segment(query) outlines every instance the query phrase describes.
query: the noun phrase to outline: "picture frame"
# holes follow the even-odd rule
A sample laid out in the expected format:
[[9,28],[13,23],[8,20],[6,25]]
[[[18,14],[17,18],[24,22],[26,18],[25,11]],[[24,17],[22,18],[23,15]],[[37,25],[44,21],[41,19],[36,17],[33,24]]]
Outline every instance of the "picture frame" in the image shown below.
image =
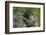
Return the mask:
[[[17,1],[5,1],[5,32],[6,34],[16,34],[16,33],[33,33],[33,32],[44,32],[45,31],[45,3],[36,3],[36,2],[17,2]],[[35,12],[36,15],[36,12],[38,12],[37,14],[39,17],[38,17],[39,18],[39,22],[38,23],[40,23],[38,27],[37,26],[36,27],[24,27],[24,28],[23,27],[21,28],[18,26],[19,28],[13,27],[13,15],[15,14],[13,13],[14,9],[17,9],[17,11],[21,11],[22,8],[23,12],[27,11],[27,10],[31,9],[31,10],[34,10],[35,11],[37,9],[37,11]],[[23,10],[24,8],[25,10]],[[39,14],[41,14],[39,15]],[[26,9],[25,8],[26,8]],[[19,9],[20,9],[20,10]],[[27,10],[26,10],[27,9]],[[16,11],[16,10],[15,10]],[[39,11],[39,12],[38,11]],[[20,21],[21,22],[21,21]]]

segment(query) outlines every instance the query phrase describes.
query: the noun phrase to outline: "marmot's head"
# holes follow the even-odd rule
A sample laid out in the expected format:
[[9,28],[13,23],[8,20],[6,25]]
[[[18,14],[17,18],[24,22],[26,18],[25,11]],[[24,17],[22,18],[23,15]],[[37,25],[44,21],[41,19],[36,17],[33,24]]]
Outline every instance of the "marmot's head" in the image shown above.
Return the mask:
[[25,12],[23,16],[28,19],[29,19],[33,20],[35,16],[34,12],[30,11],[26,12]]

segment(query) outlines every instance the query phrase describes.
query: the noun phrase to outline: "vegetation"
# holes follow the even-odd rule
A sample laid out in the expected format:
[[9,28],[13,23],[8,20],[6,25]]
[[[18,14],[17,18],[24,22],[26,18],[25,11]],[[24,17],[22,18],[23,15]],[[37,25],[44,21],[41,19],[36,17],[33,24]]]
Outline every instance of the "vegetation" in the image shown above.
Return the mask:
[[28,11],[33,11],[35,14],[35,21],[37,22],[36,25],[36,26],[40,26],[40,8],[32,8],[20,7],[13,7],[13,16],[16,16],[16,20],[17,19],[19,23],[24,23],[23,18],[20,17],[20,15],[17,15],[17,12],[22,12],[20,14],[24,15],[22,14]]

